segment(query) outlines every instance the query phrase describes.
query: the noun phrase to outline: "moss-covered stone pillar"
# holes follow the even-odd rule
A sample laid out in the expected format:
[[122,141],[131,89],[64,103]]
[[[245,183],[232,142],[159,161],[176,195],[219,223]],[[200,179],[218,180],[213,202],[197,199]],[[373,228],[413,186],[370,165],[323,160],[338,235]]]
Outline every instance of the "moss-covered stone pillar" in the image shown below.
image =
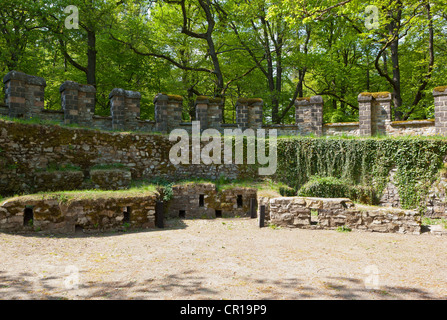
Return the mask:
[[258,129],[262,127],[263,119],[263,100],[257,98],[251,99],[239,98],[236,103],[236,122],[239,128],[243,130],[247,128]]
[[156,130],[164,133],[168,133],[179,126],[181,122],[182,116],[183,97],[176,95],[168,95],[160,93],[156,95],[154,99],[155,111]]
[[313,134],[321,137],[323,130],[323,100],[321,96],[313,96],[309,97],[299,98],[295,100],[295,120],[298,127],[301,135],[306,135]]
[[434,88],[433,93],[434,98],[435,114],[435,126],[437,135],[447,136],[447,85],[442,87],[438,87]]
[[69,124],[75,123],[84,126],[92,126],[93,122],[92,118],[95,110],[95,102],[96,90],[94,86],[81,84],[71,81],[65,81],[60,87],[62,109],[64,112],[64,123]]
[[386,134],[386,123],[392,119],[391,110],[391,93],[387,92],[383,92],[371,93],[365,92],[358,95],[359,109],[359,127],[361,136],[365,136],[382,135]]
[[24,73],[15,71],[11,71],[3,79],[5,91],[5,104],[9,107],[8,116],[15,118],[23,118],[28,119],[34,117],[38,117],[44,107],[44,92],[46,85],[46,81],[40,77],[28,75]]
[[141,95],[139,92],[126,90],[118,88],[114,88],[109,95],[110,103],[110,108],[112,119],[112,128],[115,130],[136,130],[138,127],[138,119],[140,116],[140,105]]

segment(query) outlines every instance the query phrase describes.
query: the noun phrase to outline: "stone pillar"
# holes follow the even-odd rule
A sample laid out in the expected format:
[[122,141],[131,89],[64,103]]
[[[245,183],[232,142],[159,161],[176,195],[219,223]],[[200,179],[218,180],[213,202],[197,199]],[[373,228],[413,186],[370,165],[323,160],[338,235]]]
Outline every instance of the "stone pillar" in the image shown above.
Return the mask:
[[203,130],[208,128],[208,107],[209,101],[208,97],[203,96],[199,96],[198,98],[197,96],[195,103],[195,107],[196,121],[200,121],[200,128]]
[[155,112],[156,130],[160,132],[167,133],[176,128],[181,124],[182,115],[183,97],[176,95],[168,95],[160,93],[155,96],[154,100],[155,108]]
[[46,82],[43,78],[29,75],[21,72],[11,71],[3,79],[5,91],[5,104],[9,107],[8,116],[15,118],[23,118],[27,119],[38,116],[44,107],[44,91],[46,86]]
[[111,91],[109,95],[110,103],[110,108],[112,119],[112,129],[117,130],[136,130],[138,127],[138,119],[140,116],[140,106],[141,94],[138,92],[116,88]]
[[218,129],[220,128],[222,121],[222,116],[223,104],[222,99],[218,98],[214,98],[202,96],[198,96],[195,103],[196,113],[196,120],[200,122],[201,129],[213,128]]
[[437,135],[447,136],[447,86],[442,87],[438,87],[434,88],[433,93],[434,98],[435,114],[435,126]]
[[313,134],[321,137],[323,130],[323,100],[321,96],[311,96],[313,97],[300,98],[295,100],[295,108],[296,124],[299,128],[300,134],[305,135]]
[[243,130],[247,128],[258,129],[262,128],[263,112],[263,99],[251,99],[239,98],[236,103],[236,122],[239,128]]
[[92,126],[93,122],[92,118],[95,110],[95,102],[96,90],[94,86],[90,85],[84,85],[71,81],[65,81],[60,87],[62,109],[64,112],[64,124],[70,124],[75,123],[84,126]]
[[387,92],[379,92],[375,93],[362,93],[358,96],[359,108],[359,121],[360,135],[365,136],[382,135],[386,134],[386,126],[392,118],[391,115],[391,93]]
[[372,125],[371,121],[372,115],[372,95],[368,93],[362,93],[358,96],[359,110],[359,126],[360,136],[371,136],[372,134]]

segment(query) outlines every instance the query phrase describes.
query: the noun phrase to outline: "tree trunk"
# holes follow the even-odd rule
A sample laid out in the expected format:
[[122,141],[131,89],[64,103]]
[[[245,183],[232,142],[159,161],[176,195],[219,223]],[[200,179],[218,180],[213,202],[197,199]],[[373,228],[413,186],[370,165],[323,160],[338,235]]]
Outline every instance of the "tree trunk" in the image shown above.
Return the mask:
[[86,74],[87,80],[87,84],[92,85],[96,88],[96,58],[97,54],[96,47],[96,35],[94,31],[87,30],[88,39],[88,43],[87,58],[88,58],[87,65],[87,70]]
[[[399,65],[399,41],[397,36],[396,39],[391,43],[390,47],[391,57],[393,69],[393,83],[394,81],[393,90],[393,95],[392,93],[394,108],[394,112],[395,120],[401,120],[402,116],[400,109],[402,105],[401,86],[401,77]],[[395,24],[390,24],[393,25]]]

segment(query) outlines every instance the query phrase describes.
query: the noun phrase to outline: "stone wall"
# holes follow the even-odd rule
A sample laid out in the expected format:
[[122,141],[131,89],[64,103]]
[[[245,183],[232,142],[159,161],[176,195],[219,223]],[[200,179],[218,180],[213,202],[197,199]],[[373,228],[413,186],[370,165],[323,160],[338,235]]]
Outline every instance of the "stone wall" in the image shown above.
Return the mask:
[[173,195],[168,205],[168,216],[174,218],[178,217],[187,218],[205,218],[245,216],[250,216],[250,205],[251,199],[257,199],[257,190],[252,188],[244,188],[234,187],[222,190],[217,190],[215,184],[209,183],[203,183],[201,184],[193,183],[191,184],[174,185],[172,188]]
[[35,178],[38,172],[47,171],[51,167],[56,165],[60,167],[68,166],[79,167],[86,179],[90,179],[90,171],[96,165],[103,165],[118,164],[129,170],[133,180],[142,179],[164,178],[171,180],[186,178],[194,178],[217,179],[221,176],[231,179],[257,178],[257,171],[248,165],[226,164],[181,164],[173,165],[169,159],[169,151],[175,142],[170,142],[168,136],[148,133],[134,134],[93,130],[52,125],[23,124],[11,121],[0,120],[0,144],[2,152],[0,154],[0,195],[6,196],[23,193],[31,193],[35,191]]
[[[0,230],[10,232],[24,232],[37,231],[61,233],[72,233],[79,229],[86,231],[122,230],[124,228],[155,228],[156,211],[155,207],[158,197],[157,192],[146,192],[141,194],[111,193],[101,192],[86,196],[79,192],[71,194],[31,195],[7,199],[0,204]],[[251,217],[252,200],[254,200],[254,213],[256,209],[257,190],[252,188],[233,187],[222,190],[217,190],[216,185],[209,183],[190,183],[192,184],[173,185],[172,190],[172,198],[163,205],[168,218],[186,218]]]
[[345,123],[332,123],[324,124],[323,127],[323,135],[326,136],[358,136],[360,135],[359,122],[347,122]]
[[23,232],[38,231],[56,233],[73,233],[78,230],[91,231],[123,230],[123,228],[155,228],[155,213],[156,195],[151,193],[138,195],[114,197],[110,195],[100,195],[95,198],[83,199],[72,199],[56,196],[27,196],[8,199],[0,204],[0,230],[8,232]]
[[[295,124],[263,125],[263,99],[239,98],[236,103],[236,124],[223,124],[223,101],[219,98],[203,96],[198,96],[195,103],[196,119],[200,122],[202,130],[209,128],[214,128],[222,132],[226,125],[243,129],[276,129],[279,135],[322,135],[335,136],[339,135],[356,136],[387,135],[391,136],[408,135],[447,135],[447,125],[447,87],[434,88],[435,120],[392,121],[391,96],[390,92],[362,93],[358,96],[359,116],[359,123],[333,123],[323,125],[323,108],[324,102],[321,96],[298,98],[295,102]],[[105,130],[139,131],[168,133],[175,128],[181,128],[191,132],[191,123],[186,123],[182,120],[183,100],[182,96],[159,93],[154,98],[155,111],[155,121],[140,120],[140,107],[141,93],[118,88],[113,89],[109,95],[111,116],[105,117],[94,115],[96,91],[94,87],[69,81],[64,82],[60,87],[62,111],[44,110],[44,92],[46,84],[45,79],[12,71],[4,77],[6,109],[0,105],[0,115],[21,118],[30,118],[35,117],[67,124],[73,124]]]
[[[421,234],[421,217],[417,212],[410,210],[405,210],[394,208],[387,208],[368,206],[354,205],[350,199],[309,198],[301,197],[281,197],[269,199],[269,223],[280,226],[297,228],[314,229],[333,229],[343,226],[353,229],[376,232],[406,233],[415,234]],[[315,215],[315,219],[311,218]]]
[[420,120],[398,121],[385,121],[386,129],[386,134],[392,136],[433,136],[437,134],[435,125],[435,121],[433,118],[428,120]]
[[379,200],[379,204],[382,206],[391,207],[400,207],[400,199],[399,192],[394,179],[397,170],[398,169],[394,168],[390,170],[389,175],[389,180]]

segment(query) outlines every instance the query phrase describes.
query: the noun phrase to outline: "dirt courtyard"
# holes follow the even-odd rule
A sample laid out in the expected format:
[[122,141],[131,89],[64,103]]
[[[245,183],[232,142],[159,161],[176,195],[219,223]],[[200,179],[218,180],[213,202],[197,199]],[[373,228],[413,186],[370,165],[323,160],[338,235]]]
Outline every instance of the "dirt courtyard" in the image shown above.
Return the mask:
[[269,227],[258,228],[256,219],[237,218],[231,219],[220,218],[207,220],[168,220],[165,229],[94,234],[58,235],[16,235],[0,233],[0,299],[78,299],[82,300],[101,299],[255,299],[447,299],[447,237],[430,234],[412,235],[372,233],[354,231],[346,233],[328,230],[277,229]]

